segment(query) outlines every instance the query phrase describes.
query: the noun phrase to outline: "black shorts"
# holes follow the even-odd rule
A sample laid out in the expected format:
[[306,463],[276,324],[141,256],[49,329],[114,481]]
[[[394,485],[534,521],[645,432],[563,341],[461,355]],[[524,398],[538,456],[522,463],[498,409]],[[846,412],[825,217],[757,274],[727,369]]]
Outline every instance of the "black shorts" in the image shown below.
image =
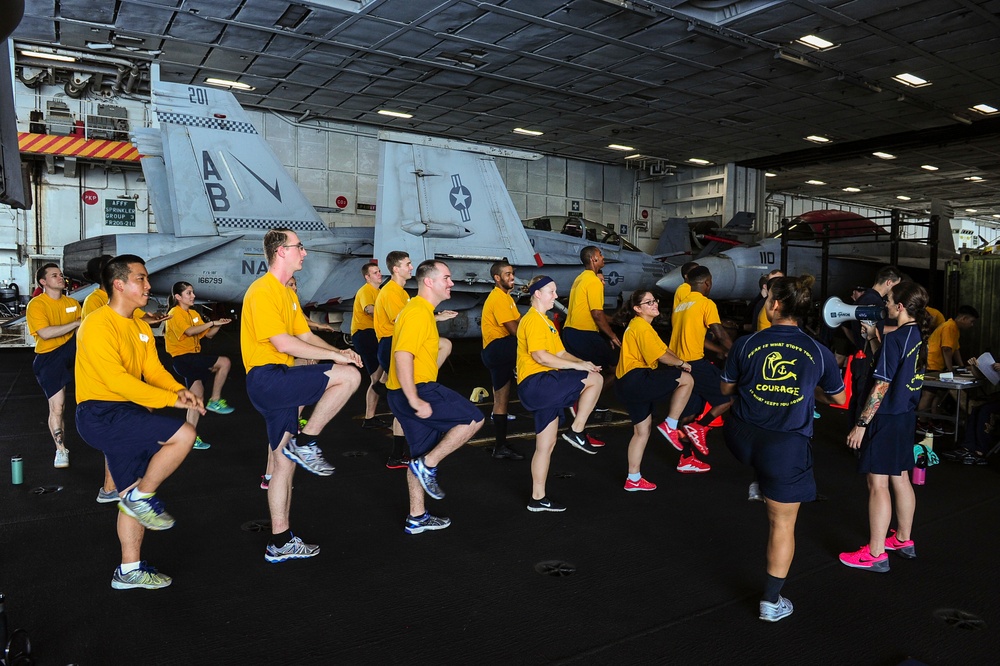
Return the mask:
[[723,430],[727,447],[740,462],[751,466],[755,469],[762,494],[768,499],[783,503],[809,502],[816,499],[816,488],[813,472],[813,459],[809,437],[798,433],[781,432],[759,428],[730,415],[725,421]]
[[352,344],[356,352],[361,356],[365,370],[370,377],[379,368],[378,351],[378,342],[375,334],[374,329],[361,329],[352,334],[351,339]]
[[522,406],[533,413],[536,434],[541,432],[554,420],[562,418],[565,409],[572,406],[578,399],[584,387],[583,382],[589,373],[578,370],[551,370],[541,373],[533,374],[518,383],[518,392]]
[[61,346],[50,352],[36,355],[33,361],[33,372],[47,399],[51,398],[64,388],[73,379],[74,373],[76,349],[76,336],[74,335]]
[[693,414],[700,414],[704,408],[704,404],[708,403],[714,407],[730,402],[733,398],[722,393],[721,388],[722,375],[719,369],[707,359],[704,358],[689,362],[691,369],[691,374],[694,384],[692,395],[683,413],[685,416]]
[[160,450],[162,444],[175,435],[185,425],[183,420],[151,412],[144,407],[130,402],[120,402],[88,400],[79,404],[76,410],[76,426],[81,437],[88,445],[103,452],[108,462],[108,467],[117,489],[124,490],[145,474],[150,458]]
[[597,331],[583,331],[567,327],[562,329],[561,338],[567,352],[576,357],[602,367],[603,371],[615,366],[617,362],[616,353],[610,342]]
[[515,336],[505,336],[505,337],[494,340],[481,352],[481,357],[484,364],[490,372],[492,384],[494,391],[505,386],[514,379],[517,349],[517,340]]
[[378,341],[377,350],[377,359],[378,363],[387,374],[390,368],[392,337],[390,335],[389,337],[385,337]]
[[189,390],[196,381],[202,381],[203,386],[207,387],[214,374],[211,369],[218,360],[219,356],[196,353],[191,353],[173,357],[173,367],[176,373],[184,380],[185,385]]
[[876,414],[866,429],[862,442],[858,464],[858,472],[883,475],[898,476],[904,471],[912,470],[914,466],[914,446],[916,419],[915,411],[902,414],[892,415]]
[[416,385],[418,396],[431,405],[432,415],[426,419],[418,417],[415,413],[401,389],[389,390],[387,400],[391,410],[403,430],[413,458],[421,457],[433,449],[444,435],[455,427],[483,421],[484,417],[481,411],[469,401],[463,398],[454,391],[435,382],[425,382]]
[[637,368],[630,371],[615,382],[614,387],[618,399],[625,405],[633,425],[641,423],[653,413],[654,403],[668,399],[678,387],[677,381],[683,371],[679,368],[659,364],[656,369]]
[[247,392],[255,408],[265,419],[269,444],[272,450],[277,450],[286,432],[293,434],[298,433],[298,407],[315,404],[323,395],[330,380],[326,374],[332,367],[327,364],[307,365],[291,367],[279,364],[270,364],[252,368],[248,373],[246,379]]

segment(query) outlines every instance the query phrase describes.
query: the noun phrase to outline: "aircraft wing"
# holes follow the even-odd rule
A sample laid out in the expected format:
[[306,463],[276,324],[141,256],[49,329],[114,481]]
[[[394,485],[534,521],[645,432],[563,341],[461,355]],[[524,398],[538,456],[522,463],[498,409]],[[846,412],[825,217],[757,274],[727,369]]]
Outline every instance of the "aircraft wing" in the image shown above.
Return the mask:
[[146,262],[146,268],[150,275],[218,248],[243,238],[242,235],[211,237],[210,240],[163,255],[150,258]]

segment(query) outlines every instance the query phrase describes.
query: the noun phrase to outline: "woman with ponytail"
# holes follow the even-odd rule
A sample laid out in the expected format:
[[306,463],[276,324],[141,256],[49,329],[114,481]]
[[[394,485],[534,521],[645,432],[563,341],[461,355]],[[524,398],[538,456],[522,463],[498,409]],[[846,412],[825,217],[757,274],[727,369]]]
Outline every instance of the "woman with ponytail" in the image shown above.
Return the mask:
[[842,405],[846,402],[844,385],[833,353],[803,332],[798,325],[811,311],[813,277],[780,277],[772,283],[763,309],[771,327],[737,339],[730,351],[722,377],[722,393],[737,396],[724,427],[725,443],[739,461],[754,468],[766,505],[770,528],[767,549],[767,573],[764,593],[759,605],[759,619],[775,623],[793,613],[793,604],[780,594],[794,555],[794,529],[800,503],[814,500],[816,496],[811,443],[815,399]]
[[[840,561],[847,566],[877,572],[889,572],[888,550],[894,550],[907,560],[916,557],[911,531],[915,507],[915,496],[909,480],[909,472],[914,466],[913,446],[916,423],[916,414],[926,366],[927,340],[931,320],[926,310],[929,296],[923,287],[913,282],[901,282],[891,288],[888,298],[888,317],[897,319],[897,328],[887,333],[877,353],[873,375],[874,385],[863,403],[858,420],[847,437],[848,447],[860,450],[859,471],[868,475],[870,540],[857,551],[840,553]],[[889,485],[895,498],[896,529],[886,537],[894,510]],[[869,340],[875,336],[868,330]]]
[[691,366],[670,351],[651,325],[653,319],[659,316],[659,304],[652,292],[637,289],[616,315],[617,323],[628,326],[622,338],[621,352],[616,370],[615,392],[628,411],[633,427],[633,433],[628,448],[628,476],[624,487],[626,491],[653,491],[657,486],[642,477],[640,467],[644,451],[650,435],[654,403],[670,400],[667,419],[657,425],[657,429],[678,451],[684,451],[686,446],[682,441],[678,421],[693,389],[693,380],[690,374]]
[[[221,414],[229,414],[234,410],[220,396],[232,363],[227,357],[201,354],[201,338],[214,338],[221,326],[230,323],[231,319],[226,318],[205,322],[193,307],[196,298],[191,284],[182,281],[174,284],[172,290],[172,299],[178,304],[170,310],[165,327],[164,337],[166,350],[173,358],[173,368],[181,376],[187,388],[200,399],[204,398],[205,384],[214,377],[211,400],[205,403],[206,410]],[[200,415],[198,410],[188,409],[186,421],[196,428]],[[211,446],[198,436],[194,445],[194,449],[207,449]]]

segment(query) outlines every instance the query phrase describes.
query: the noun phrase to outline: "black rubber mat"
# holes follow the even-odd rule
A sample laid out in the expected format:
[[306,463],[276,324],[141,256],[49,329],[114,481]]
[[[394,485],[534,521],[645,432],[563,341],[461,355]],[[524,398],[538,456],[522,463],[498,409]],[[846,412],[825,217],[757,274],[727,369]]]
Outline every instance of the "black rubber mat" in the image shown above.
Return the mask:
[[[654,432],[642,467],[644,476],[659,486],[655,492],[624,492],[629,425],[623,413],[595,431],[608,445],[593,457],[560,443],[553,456],[548,493],[569,508],[561,515],[527,512],[530,487],[529,462],[494,461],[489,454],[489,420],[474,445],[461,449],[440,466],[439,480],[448,497],[427,507],[454,520],[447,530],[407,536],[405,472],[383,467],[390,443],[388,431],[361,430],[362,395],[356,395],[319,441],[337,472],[327,479],[296,471],[292,531],[323,548],[320,557],[274,565],[264,562],[266,493],[257,488],[265,460],[264,424],[246,398],[234,330],[219,338],[213,349],[233,356],[234,371],[224,392],[236,413],[202,417],[199,433],[213,448],[192,453],[158,493],[178,522],[174,530],[146,533],[142,557],[175,579],[165,591],[112,591],[110,577],[121,556],[115,533],[115,507],[94,502],[102,476],[102,457],[80,440],[67,410],[71,468],[54,470],[44,399],[31,373],[31,351],[0,352],[0,591],[6,595],[7,626],[28,630],[37,664],[290,664],[439,663],[898,664],[909,657],[927,664],[996,664],[1000,585],[995,569],[1000,487],[996,468],[943,463],[928,470],[928,485],[917,488],[916,560],[892,557],[888,575],[857,571],[838,564],[837,552],[856,549],[867,540],[867,489],[842,441],[846,432],[843,413],[823,408],[815,445],[816,477],[823,500],[803,506],[798,521],[796,558],[783,592],[795,605],[794,615],[775,625],[757,620],[767,530],[764,504],[746,500],[751,473],[732,459],[716,430],[709,434],[711,473],[678,475],[676,453]],[[440,379],[466,396],[489,381],[474,345],[460,343]],[[532,452],[531,419],[514,403],[510,443],[524,454]],[[10,485],[9,460],[14,453],[24,457],[24,485]],[[63,486],[59,492],[32,493],[45,486]]]

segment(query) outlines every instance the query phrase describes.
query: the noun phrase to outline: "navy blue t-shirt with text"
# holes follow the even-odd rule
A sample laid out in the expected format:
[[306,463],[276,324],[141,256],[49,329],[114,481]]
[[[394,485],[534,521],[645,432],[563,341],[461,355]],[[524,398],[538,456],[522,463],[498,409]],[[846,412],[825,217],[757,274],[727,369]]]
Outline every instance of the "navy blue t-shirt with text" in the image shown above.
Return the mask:
[[910,324],[900,327],[886,335],[876,361],[874,376],[877,380],[889,382],[890,386],[879,407],[877,414],[903,414],[915,410],[918,404],[924,378],[923,369],[918,367],[919,353],[923,340],[918,326]]

